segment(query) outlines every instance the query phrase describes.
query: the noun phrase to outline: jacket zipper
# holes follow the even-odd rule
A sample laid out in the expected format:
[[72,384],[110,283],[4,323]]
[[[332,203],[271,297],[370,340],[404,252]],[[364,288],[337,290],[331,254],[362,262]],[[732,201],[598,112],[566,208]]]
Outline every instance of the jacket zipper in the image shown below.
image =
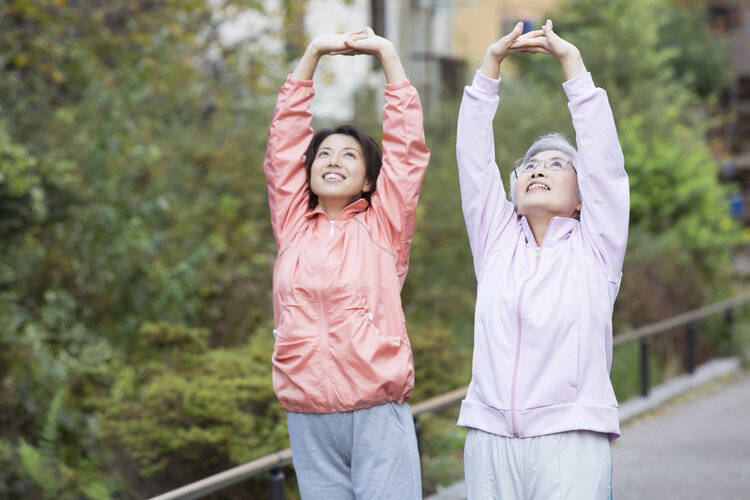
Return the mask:
[[536,250],[535,266],[533,271],[523,284],[520,292],[517,307],[517,335],[515,355],[514,368],[511,387],[511,405],[512,427],[513,437],[519,437],[516,418],[516,389],[517,379],[520,362],[520,354],[522,330],[522,326],[521,309],[523,301],[523,294],[527,284],[533,278],[537,271],[541,257],[542,248],[540,245]]
[[329,405],[332,404],[331,398],[330,383],[326,374],[330,372],[327,369],[327,357],[329,354],[328,338],[327,317],[322,297],[320,293],[316,293],[320,307],[322,320],[322,324],[323,328],[321,328],[322,334],[322,339],[323,348],[321,349],[322,357],[322,362],[324,366],[323,373],[323,383],[326,396],[326,400]]
[[334,224],[335,224],[334,220],[330,220],[330,235],[333,236],[334,234]]

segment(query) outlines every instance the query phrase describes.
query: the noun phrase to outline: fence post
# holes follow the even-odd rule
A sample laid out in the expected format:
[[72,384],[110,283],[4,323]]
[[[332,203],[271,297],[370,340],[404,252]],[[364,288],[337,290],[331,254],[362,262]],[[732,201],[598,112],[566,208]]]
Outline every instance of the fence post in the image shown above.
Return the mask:
[[283,471],[280,467],[276,467],[271,470],[269,480],[269,500],[284,500],[284,481],[285,477]]
[[733,329],[735,317],[734,316],[734,308],[728,308],[725,314],[725,319],[727,323],[728,340],[730,341],[730,345],[733,345],[733,340],[734,336]]
[[421,470],[422,458],[422,453],[423,449],[422,442],[422,426],[416,414],[413,418],[414,425],[417,443],[420,463],[420,468]]
[[692,321],[687,324],[687,371],[689,374],[693,374],[695,370],[695,325]]
[[730,327],[733,326],[734,322],[734,308],[728,308],[725,314],[725,318],[727,323]]
[[417,416],[414,416],[413,419],[418,448],[419,455],[421,461],[422,453],[422,426]]
[[649,392],[649,374],[648,351],[648,339],[645,337],[640,337],[640,361],[641,383],[641,395],[644,397],[648,396]]

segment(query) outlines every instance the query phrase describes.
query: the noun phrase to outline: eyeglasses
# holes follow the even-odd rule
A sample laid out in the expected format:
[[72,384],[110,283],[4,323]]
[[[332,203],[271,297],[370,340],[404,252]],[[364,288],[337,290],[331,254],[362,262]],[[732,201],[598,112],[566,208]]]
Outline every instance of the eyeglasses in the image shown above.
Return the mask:
[[532,158],[522,157],[514,162],[514,172],[517,178],[518,177],[527,172],[540,168],[549,171],[560,171],[570,166],[574,171],[573,162],[567,159],[555,158],[547,160],[541,160]]

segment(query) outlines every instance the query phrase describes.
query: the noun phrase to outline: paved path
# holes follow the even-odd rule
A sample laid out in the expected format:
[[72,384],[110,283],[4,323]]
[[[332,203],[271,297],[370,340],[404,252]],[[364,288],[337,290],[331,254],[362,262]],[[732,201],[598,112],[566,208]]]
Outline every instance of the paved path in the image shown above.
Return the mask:
[[[620,420],[626,422],[622,427],[622,436],[613,443],[614,477],[615,481],[614,496],[617,500],[694,499],[750,499],[750,373],[741,371],[739,362],[736,358],[715,359],[698,368],[693,375],[682,375],[653,388],[648,397],[637,397],[620,404]],[[427,500],[466,500],[466,488],[462,481],[429,496]],[[725,385],[711,386],[733,374],[737,377]],[[653,413],[640,420],[637,418],[656,408]]]
[[622,437],[615,442],[613,448],[615,486],[614,490],[616,499],[750,499],[750,375],[744,375],[704,397],[670,405],[653,415],[629,425],[623,429]]

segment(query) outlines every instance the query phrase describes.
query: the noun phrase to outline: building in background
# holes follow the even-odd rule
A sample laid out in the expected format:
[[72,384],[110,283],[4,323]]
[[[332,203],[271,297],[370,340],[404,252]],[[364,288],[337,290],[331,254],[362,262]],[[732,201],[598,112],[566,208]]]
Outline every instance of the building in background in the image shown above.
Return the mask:
[[[722,130],[724,151],[732,157],[729,175],[743,185],[744,199],[750,201],[750,3],[745,0],[710,0],[711,29],[729,42],[735,79],[732,85],[726,92],[723,111],[728,119]],[[746,203],[742,217],[743,223],[750,224],[750,203]]]
[[[712,30],[729,42],[734,76],[734,80],[724,97],[721,112],[727,119],[718,132],[721,147],[719,153],[730,158],[723,166],[721,174],[723,180],[736,182],[739,190],[732,194],[730,201],[734,217],[744,224],[748,233],[750,224],[750,3],[746,0],[709,0]],[[742,248],[734,254],[734,268],[736,273],[746,277],[750,276],[750,248]]]
[[[304,48],[302,40],[309,40],[323,33],[346,32],[369,25],[378,34],[392,40],[398,49],[407,73],[420,92],[425,108],[443,98],[458,97],[472,72],[480,63],[487,46],[512,27],[519,20],[526,21],[529,29],[544,21],[543,16],[558,0],[308,0],[264,0],[264,5],[270,15],[266,18],[236,16],[224,25],[221,35],[223,40],[230,43],[242,39],[249,33],[277,33],[283,30],[288,34],[285,47],[276,40],[270,42],[279,53],[300,54]],[[317,117],[338,122],[352,120],[355,92],[364,85],[374,88],[382,87],[384,80],[378,64],[368,57],[324,57],[316,74],[316,98],[313,104],[313,112]],[[291,8],[304,8],[304,15],[291,21],[285,13]],[[295,27],[289,24],[298,23],[299,42],[292,41]]]

